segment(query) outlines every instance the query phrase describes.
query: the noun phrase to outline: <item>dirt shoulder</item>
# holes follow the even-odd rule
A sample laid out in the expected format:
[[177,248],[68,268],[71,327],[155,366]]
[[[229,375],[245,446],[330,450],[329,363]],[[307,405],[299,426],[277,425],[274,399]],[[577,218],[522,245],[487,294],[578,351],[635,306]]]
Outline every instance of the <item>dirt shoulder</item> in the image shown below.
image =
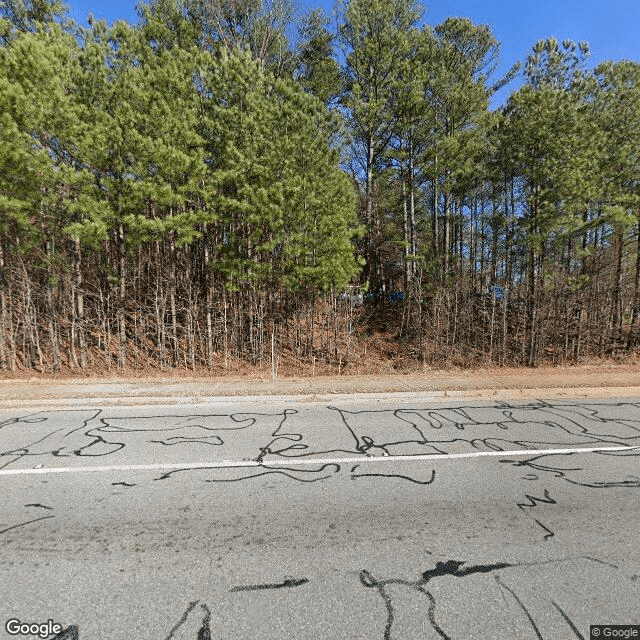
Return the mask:
[[337,394],[423,392],[438,396],[509,396],[532,397],[544,390],[544,395],[603,395],[640,396],[640,365],[600,365],[595,366],[525,369],[497,368],[445,371],[430,371],[418,374],[402,375],[367,375],[270,379],[241,376],[191,377],[187,371],[168,375],[136,376],[110,375],[58,379],[44,377],[0,380],[0,407],[34,401],[84,399],[112,399],[119,402],[136,399],[140,402],[183,401],[229,396],[250,396],[297,395],[313,397]]

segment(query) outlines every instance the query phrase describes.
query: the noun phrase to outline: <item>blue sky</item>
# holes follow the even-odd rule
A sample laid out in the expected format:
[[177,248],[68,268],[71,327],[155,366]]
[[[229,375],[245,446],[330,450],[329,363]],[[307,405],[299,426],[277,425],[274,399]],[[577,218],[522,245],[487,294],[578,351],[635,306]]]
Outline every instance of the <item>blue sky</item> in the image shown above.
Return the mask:
[[[498,40],[502,42],[502,63],[498,70],[504,72],[514,63],[525,58],[536,41],[553,35],[561,41],[567,38],[577,41],[586,40],[591,46],[591,66],[604,61],[626,58],[640,61],[640,0],[536,0],[425,0],[425,22],[436,26],[450,16],[464,16],[476,23],[489,24]],[[135,0],[112,0],[108,2],[93,0],[67,0],[71,7],[71,15],[80,22],[85,22],[89,13],[93,13],[96,18],[105,18],[110,22],[119,18],[136,22]],[[324,6],[327,13],[331,12],[332,2],[328,0],[301,0],[302,6],[313,7]]]

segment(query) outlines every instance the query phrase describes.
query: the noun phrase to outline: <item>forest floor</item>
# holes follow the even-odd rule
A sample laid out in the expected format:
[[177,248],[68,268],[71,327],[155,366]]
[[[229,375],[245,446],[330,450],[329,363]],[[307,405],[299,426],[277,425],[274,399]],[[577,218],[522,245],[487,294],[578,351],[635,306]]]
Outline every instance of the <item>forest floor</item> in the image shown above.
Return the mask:
[[[550,353],[546,362],[535,368],[495,366],[481,353],[460,352],[446,358],[435,358],[430,366],[420,366],[417,350],[410,343],[399,341],[397,328],[392,324],[397,311],[390,309],[384,314],[368,315],[367,322],[358,322],[349,342],[349,354],[331,362],[320,360],[304,361],[285,348],[276,355],[274,379],[270,354],[265,354],[262,363],[238,362],[218,356],[211,371],[204,367],[161,368],[143,353],[129,349],[126,370],[117,369],[117,343],[113,345],[111,362],[106,362],[103,354],[90,353],[90,368],[85,371],[68,367],[69,357],[64,358],[61,370],[53,374],[45,363],[43,370],[19,366],[16,371],[0,371],[0,402],[9,398],[54,397],[164,396],[175,395],[197,397],[235,395],[274,395],[412,391],[474,393],[485,391],[490,395],[499,390],[574,389],[579,388],[608,389],[637,387],[640,395],[640,349],[630,353],[624,352],[618,358],[590,359],[579,365],[553,364],[554,354]],[[318,344],[325,329],[319,326],[313,343]]]

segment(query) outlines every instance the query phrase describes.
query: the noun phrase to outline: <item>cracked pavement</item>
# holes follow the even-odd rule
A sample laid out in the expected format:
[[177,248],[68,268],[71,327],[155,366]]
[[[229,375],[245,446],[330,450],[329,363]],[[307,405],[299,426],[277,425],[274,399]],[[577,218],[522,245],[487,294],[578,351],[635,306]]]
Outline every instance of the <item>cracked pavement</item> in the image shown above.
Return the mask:
[[3,594],[1,638],[6,619],[55,621],[65,626],[57,638],[153,640],[371,638],[406,640],[425,638],[561,639],[589,637],[589,624],[640,624],[640,396],[540,397],[536,398],[447,398],[418,393],[321,397],[205,398],[196,403],[113,406],[88,399],[71,406],[17,406],[0,410],[0,589]]

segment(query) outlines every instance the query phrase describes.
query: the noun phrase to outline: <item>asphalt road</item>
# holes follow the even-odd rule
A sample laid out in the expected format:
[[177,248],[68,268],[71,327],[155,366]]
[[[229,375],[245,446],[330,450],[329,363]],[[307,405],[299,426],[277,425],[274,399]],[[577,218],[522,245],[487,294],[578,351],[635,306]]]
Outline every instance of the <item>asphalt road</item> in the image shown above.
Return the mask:
[[84,406],[1,410],[0,420],[0,638],[16,638],[5,629],[6,620],[41,623],[51,620],[62,627],[56,638],[89,640],[330,639],[430,639],[553,640],[588,638],[590,624],[640,624],[640,398],[596,398],[489,402],[485,400],[434,401],[424,394],[338,397],[329,402],[309,402],[297,397],[216,400],[184,406]]

